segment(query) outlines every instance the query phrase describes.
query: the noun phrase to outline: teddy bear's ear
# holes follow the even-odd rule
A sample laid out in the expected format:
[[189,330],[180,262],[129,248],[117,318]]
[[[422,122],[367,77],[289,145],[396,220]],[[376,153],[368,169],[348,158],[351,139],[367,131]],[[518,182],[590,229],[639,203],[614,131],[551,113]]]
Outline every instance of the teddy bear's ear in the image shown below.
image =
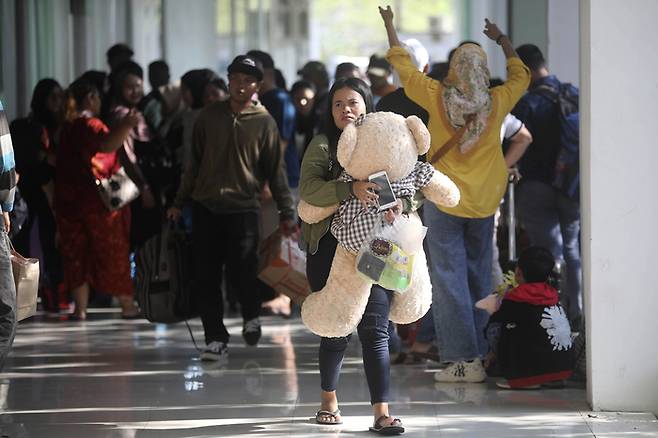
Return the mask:
[[418,155],[422,155],[428,152],[430,145],[431,138],[428,130],[421,120],[421,119],[413,115],[406,118],[406,123],[413,136],[415,140],[418,151]]
[[349,123],[344,129],[339,139],[337,146],[337,158],[342,167],[347,167],[350,162],[357,143],[357,129],[354,123]]

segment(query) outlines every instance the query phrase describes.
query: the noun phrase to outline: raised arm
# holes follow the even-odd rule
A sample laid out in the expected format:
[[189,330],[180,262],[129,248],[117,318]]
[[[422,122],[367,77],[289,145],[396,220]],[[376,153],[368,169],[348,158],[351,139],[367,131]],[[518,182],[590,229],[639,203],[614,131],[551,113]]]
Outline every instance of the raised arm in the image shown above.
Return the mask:
[[494,41],[501,46],[505,55],[507,59],[514,58],[519,58],[513,47],[511,41],[508,36],[502,33],[502,32],[495,23],[491,22],[485,17],[485,28],[483,32],[487,37]]
[[379,7],[379,11],[382,18],[384,22],[388,38],[390,48],[391,47],[402,46],[398,38],[396,30],[393,21],[394,15],[389,4],[386,9]]
[[99,151],[106,153],[113,152],[119,149],[123,144],[123,143],[129,135],[131,130],[139,123],[139,116],[137,115],[135,110],[132,110],[122,118],[110,131],[104,138],[99,147]]

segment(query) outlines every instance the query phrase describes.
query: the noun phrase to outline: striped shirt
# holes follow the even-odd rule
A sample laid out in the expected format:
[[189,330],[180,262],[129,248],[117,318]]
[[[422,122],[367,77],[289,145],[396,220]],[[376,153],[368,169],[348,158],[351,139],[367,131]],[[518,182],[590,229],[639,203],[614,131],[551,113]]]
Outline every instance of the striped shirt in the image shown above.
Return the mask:
[[14,154],[10,132],[5,111],[0,100],[0,143],[1,147],[0,160],[0,207],[3,213],[12,211],[16,187],[17,178],[16,176]]

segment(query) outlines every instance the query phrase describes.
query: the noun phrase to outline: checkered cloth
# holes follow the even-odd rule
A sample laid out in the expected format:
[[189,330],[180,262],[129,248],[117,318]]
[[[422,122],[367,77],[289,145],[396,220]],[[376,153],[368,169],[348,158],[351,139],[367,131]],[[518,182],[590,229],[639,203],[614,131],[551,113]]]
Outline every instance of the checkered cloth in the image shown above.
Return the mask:
[[[379,205],[370,206],[366,209],[356,197],[352,196],[339,205],[338,212],[334,216],[330,229],[332,233],[341,245],[350,252],[357,253],[365,240],[367,239],[378,220],[383,221],[383,213],[378,211]],[[434,172],[433,166],[428,163],[417,162],[412,172],[403,179],[391,182],[392,189],[397,198],[413,197],[416,191],[429,184]],[[344,171],[338,179],[345,182],[353,181],[352,177]]]

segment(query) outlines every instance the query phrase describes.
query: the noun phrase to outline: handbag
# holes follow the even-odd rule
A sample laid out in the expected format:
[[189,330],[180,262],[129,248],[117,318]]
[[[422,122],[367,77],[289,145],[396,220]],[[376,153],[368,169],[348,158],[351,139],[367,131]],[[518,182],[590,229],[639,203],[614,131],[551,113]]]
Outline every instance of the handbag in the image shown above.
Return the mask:
[[127,174],[125,169],[122,165],[114,174],[107,178],[96,178],[97,189],[103,203],[110,211],[114,211],[120,209],[139,197],[140,191],[138,187],[132,179]]
[[26,258],[19,254],[13,247],[10,240],[10,258],[16,291],[16,320],[20,321],[36,314],[39,282],[39,259],[35,258]]

